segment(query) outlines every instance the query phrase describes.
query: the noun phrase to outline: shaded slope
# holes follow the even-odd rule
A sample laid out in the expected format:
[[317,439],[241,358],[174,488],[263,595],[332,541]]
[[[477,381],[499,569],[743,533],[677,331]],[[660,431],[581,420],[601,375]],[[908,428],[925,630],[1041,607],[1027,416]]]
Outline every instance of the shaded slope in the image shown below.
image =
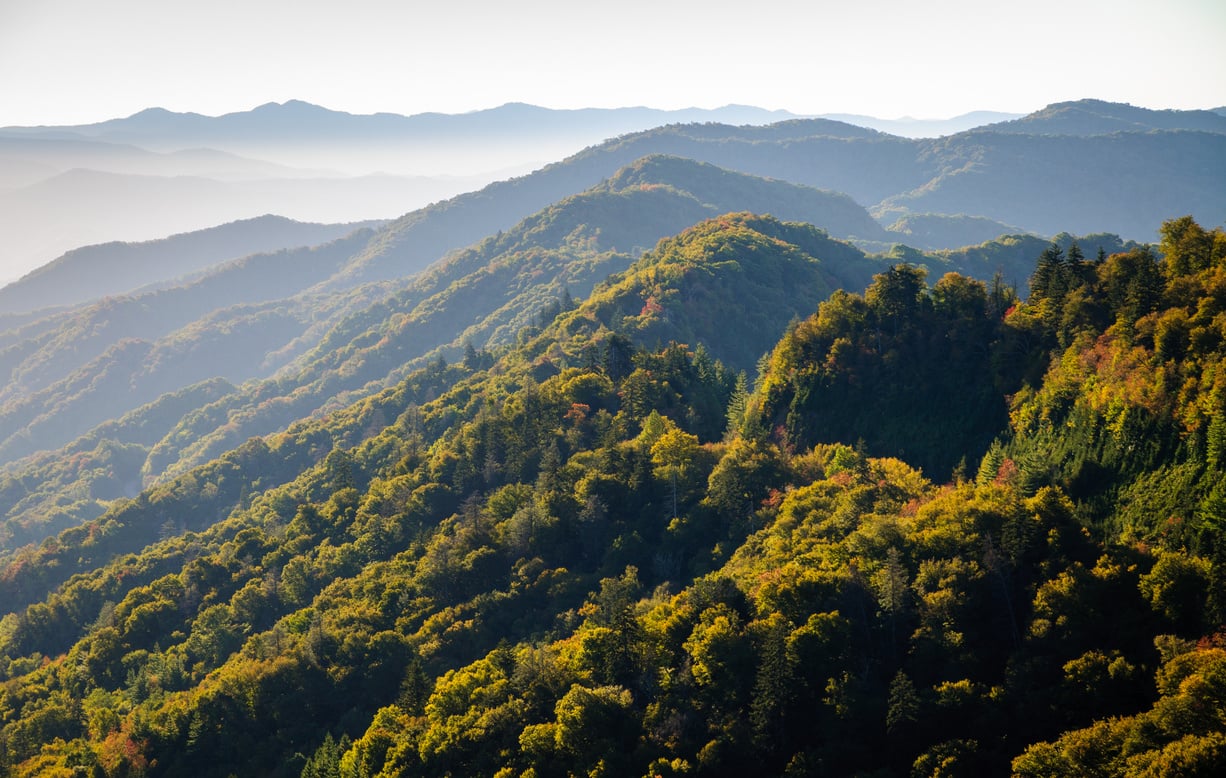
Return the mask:
[[[448,258],[412,281],[404,291],[338,324],[298,366],[297,375],[284,371],[278,378],[200,410],[196,436],[179,436],[191,443],[157,447],[150,472],[155,473],[181,456],[174,472],[218,455],[250,435],[267,434],[328,404],[340,403],[387,383],[440,348],[450,357],[457,357],[465,340],[481,349],[512,344],[524,327],[536,323],[538,314],[568,295],[584,297],[600,279],[627,268],[638,252],[718,211],[714,203],[763,210],[831,223],[835,228],[868,230],[876,227],[861,208],[840,195],[731,173],[688,160],[654,157],[637,162],[606,183],[544,209],[509,230]],[[842,243],[832,251],[859,253]],[[207,417],[216,428],[207,431]]]
[[981,244],[1005,235],[1019,233],[1016,228],[982,216],[930,214],[909,214],[901,217],[888,228],[895,238],[909,246],[919,249],[940,249],[952,246],[971,246]]
[[1190,214],[1206,223],[1216,223],[1226,211],[1226,184],[1218,173],[1226,161],[1226,135],[1179,130],[1086,137],[999,134],[974,132],[928,142],[924,154],[940,165],[941,171],[918,189],[887,197],[872,210],[880,219],[908,212],[980,215],[1047,236],[1064,230],[1113,232],[1130,239],[1153,241],[1157,235],[1137,226],[1155,224],[1173,214]]
[[76,249],[0,289],[0,314],[29,311],[45,307],[72,305],[107,296],[132,292],[136,289],[201,271],[226,261],[257,253],[327,243],[362,228],[379,226],[373,223],[323,225],[302,223],[276,216],[264,216],[143,243],[109,243]]
[[362,297],[355,295],[303,306],[286,300],[331,272],[370,238],[370,231],[359,231],[344,239],[315,248],[251,256],[225,265],[190,284],[127,297],[118,297],[54,316],[54,328],[35,321],[29,339],[17,339],[0,353],[7,376],[0,407],[0,454],[6,461],[40,450],[57,448],[109,418],[117,417],[166,393],[218,375],[236,381],[269,374],[275,366],[267,357],[297,340],[314,319]]
[[947,274],[928,289],[920,269],[895,265],[876,277],[863,296],[841,293],[823,303],[817,312],[792,328],[774,350],[746,426],[778,437],[780,443],[800,451],[821,443],[858,441],[870,455],[895,457],[915,464],[935,479],[944,479],[963,456],[977,461],[1007,422],[1003,393],[1012,387],[999,385],[992,359],[993,344],[1001,336],[1000,316],[1012,299],[990,299],[986,285],[959,275]]
[[[707,354],[674,346],[637,349],[597,325],[600,292],[484,371],[433,365],[377,396],[263,442],[256,441],[16,558],[0,571],[0,603],[17,603],[0,630],[5,677],[4,767],[31,774],[81,766],[107,773],[308,776],[343,762],[373,774],[586,774],[717,776],[736,773],[1000,774],[1030,745],[1099,722],[1093,729],[1013,764],[1032,775],[1065,761],[1074,773],[1104,740],[1108,757],[1178,745],[1132,765],[1210,775],[1220,753],[1221,585],[1208,561],[1161,534],[1143,544],[1090,521],[1060,489],[1026,483],[1004,465],[981,480],[936,485],[898,459],[867,457],[844,443],[791,450],[752,435],[720,440],[730,375]],[[814,264],[794,250],[823,238],[811,228],[734,215],[698,226],[646,256],[625,274],[673,303],[671,325],[724,295],[710,294],[742,264],[719,252],[728,245],[776,269]],[[843,334],[850,345],[983,335],[984,310],[974,282],[947,278],[930,293],[896,270],[877,280],[861,302],[878,320],[851,321]],[[1185,232],[1196,257],[1183,252],[1164,288],[1220,330],[1220,238]],[[1163,306],[1132,319],[1154,267],[1112,257],[1100,268],[1128,329]],[[841,355],[813,353],[791,365],[799,376],[841,362]],[[1014,310],[1024,318],[1064,312],[1045,293]],[[1127,717],[1151,707],[1158,664],[1158,692],[1174,698],[1134,727]],[[900,322],[887,317],[925,304],[934,310]],[[165,538],[117,558],[162,526]],[[1067,321],[1095,325],[1093,306]],[[600,360],[582,361],[588,344],[604,347]],[[1223,342],[1214,336],[1196,346],[1199,357]],[[279,486],[243,496],[261,478]],[[1195,366],[1170,352],[1172,370]],[[184,535],[165,516],[190,521]],[[896,359],[896,378],[914,366]]]

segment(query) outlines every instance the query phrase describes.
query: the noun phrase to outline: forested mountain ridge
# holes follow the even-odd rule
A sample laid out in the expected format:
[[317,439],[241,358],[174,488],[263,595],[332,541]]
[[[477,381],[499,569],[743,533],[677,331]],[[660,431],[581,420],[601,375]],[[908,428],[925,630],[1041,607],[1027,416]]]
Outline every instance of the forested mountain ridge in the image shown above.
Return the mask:
[[[1222,354],[1226,237],[1195,222],[1222,197],[1220,136],[1130,111],[1160,131],[1066,134],[975,132],[920,143],[816,119],[752,128],[684,124],[618,138],[541,170],[315,248],[254,255],[136,294],[12,320],[0,348],[7,375],[0,411],[0,509],[0,773],[113,775],[682,774],[1084,774],[1219,768],[1226,706],[1216,691],[1224,610]],[[901,245],[865,209],[932,245],[977,231],[1042,223],[1049,234],[1084,216],[1162,238],[1157,250],[1108,235],[1002,236],[977,246],[928,252]],[[1118,187],[1121,159],[1147,186]],[[1155,209],[1195,215],[1155,225]],[[1120,612],[1108,630],[1094,614]]]
[[[319,247],[252,256],[226,264],[197,279],[181,285],[128,296],[120,296],[54,314],[8,334],[9,345],[1,353],[9,377],[0,399],[0,456],[7,460],[44,448],[60,445],[95,425],[169,392],[218,375],[237,381],[270,373],[265,361],[301,334],[314,318],[347,302],[340,294],[330,301],[315,301],[313,309],[294,309],[289,300],[317,280],[323,280],[372,237],[371,230],[361,230]],[[57,431],[35,429],[43,421],[53,422]],[[113,386],[99,377],[112,374]]]
[[[10,373],[0,408],[0,455],[11,460],[67,443],[96,425],[200,381],[218,377],[235,384],[254,377],[263,381],[210,398],[202,407],[184,409],[160,440],[127,452],[119,469],[94,487],[73,486],[74,497],[41,517],[61,527],[75,509],[94,516],[101,501],[134,493],[118,484],[149,484],[167,472],[175,475],[220,455],[252,435],[267,435],[326,407],[337,407],[388,384],[441,347],[453,359],[467,342],[481,349],[507,344],[543,310],[567,294],[586,296],[597,281],[627,268],[637,254],[660,239],[727,208],[770,211],[782,217],[826,225],[835,234],[883,234],[867,213],[844,196],[778,181],[768,181],[677,158],[649,157],[636,162],[592,190],[560,201],[511,229],[441,263],[415,279],[323,293],[336,271],[383,237],[365,230],[321,247],[254,256],[222,265],[184,284],[49,314],[6,335],[0,362]],[[27,503],[27,494],[52,494],[38,476],[41,463],[9,473],[23,487],[3,506],[8,521],[19,503],[22,527],[13,526],[14,537],[38,539],[36,527],[25,523],[38,515],[41,502]],[[1016,263],[989,260],[970,272],[988,277],[999,269],[1016,280]],[[846,262],[863,263],[863,254],[828,240],[821,249]],[[843,278],[840,287],[861,288],[868,273]],[[99,461],[115,460],[106,447]]]
[[1083,100],[1055,103],[1024,117],[986,125],[975,129],[996,132],[1033,134],[1098,135],[1119,132],[1144,132],[1156,130],[1188,130],[1226,134],[1226,117],[1211,110],[1154,110],[1100,100],[1084,99]]
[[[787,121],[761,127],[736,127],[714,124],[671,125],[614,138],[524,176],[502,181],[406,215],[336,280],[339,284],[391,278],[418,272],[443,253],[507,228],[552,202],[591,187],[643,156],[662,154],[706,162],[722,168],[848,194],[887,225],[910,213],[980,216],[1036,233],[1110,231],[1135,240],[1153,241],[1157,234],[1138,231],[1141,224],[1156,224],[1173,213],[1186,213],[1211,224],[1226,207],[1226,187],[1214,173],[1226,162],[1226,135],[1180,129],[1077,137],[1039,134],[1021,135],[974,130],[938,139],[909,140],[839,122],[812,119]],[[1147,186],[1118,189],[1119,170],[1146,182]],[[1099,208],[1104,191],[1119,192],[1114,210]],[[959,246],[930,244],[931,248],[955,248]]]
[[[523,329],[571,295],[585,297],[600,278],[627,268],[641,248],[724,207],[743,206],[856,229],[872,226],[862,210],[843,197],[780,182],[769,182],[680,159],[655,157],[639,161],[600,187],[565,200],[433,268],[389,298],[378,286],[330,300],[309,295],[275,299],[311,283],[310,265],[321,278],[346,257],[344,246],[361,246],[370,238],[362,234],[322,249],[256,257],[225,266],[187,287],[116,300],[73,314],[79,320],[9,349],[18,362],[8,389],[11,394],[68,358],[59,378],[22,397],[13,394],[0,418],[6,435],[0,451],[12,459],[69,440],[103,421],[214,375],[234,382],[287,365],[278,375],[225,393],[187,394],[200,400],[199,405],[153,404],[149,410],[160,439],[139,443],[92,434],[64,450],[94,452],[78,466],[47,472],[45,455],[9,469],[0,546],[8,549],[102,512],[107,502],[216,458],[251,436],[271,434],[308,415],[344,405],[396,381],[439,349],[453,360],[468,346],[483,350],[512,344]],[[735,296],[716,299],[690,317],[727,315],[743,324],[726,332],[727,352],[706,342],[739,370],[750,370],[793,315],[802,316],[834,288],[861,289],[880,264],[847,244],[793,229],[784,239],[800,241],[801,250],[824,261],[818,282],[782,289],[777,279],[749,267],[742,283],[775,289],[773,298],[752,303]],[[935,274],[955,270],[986,280],[1000,272],[1007,283],[1017,283],[1045,244],[1038,238],[1017,237],[943,255],[906,251],[896,257],[929,266]],[[643,317],[658,337],[696,343],[703,339],[660,318]],[[602,313],[610,326],[639,310],[651,295],[632,296]],[[269,302],[201,313],[227,296],[236,283],[247,300],[262,293]],[[1114,252],[1124,247],[1114,236],[1085,237],[1087,249]],[[723,233],[707,249],[736,253]],[[177,331],[163,321],[166,313],[191,323]],[[157,335],[167,333],[153,342],[121,341],[124,337]],[[93,343],[95,364],[83,365]]]
[[[0,576],[5,602],[34,602],[0,619],[0,757],[13,774],[94,774],[499,775],[950,774],[1085,775],[1088,771],[1211,774],[1222,764],[1226,698],[1221,692],[1223,602],[1219,443],[1226,236],[1181,219],[1165,225],[1162,260],[1143,247],[1096,259],[1053,245],[1040,257],[1029,301],[969,279],[948,275],[931,286],[911,267],[881,268],[863,294],[837,294],[784,335],[753,390],[704,348],[652,343],[663,331],[639,323],[670,318],[677,333],[709,304],[720,278],[772,246],[777,261],[809,269],[800,240],[829,241],[811,228],[746,217],[725,217],[732,240],[711,244],[719,219],[665,243],[627,272],[495,358],[475,352],[454,367],[436,361],[368,400],[231,453],[9,563]],[[898,355],[922,341],[954,343],[950,366],[977,363],[1008,413],[974,416],[966,456],[993,426],[1001,443],[955,474],[920,473],[896,457],[932,431],[866,412],[847,432],[865,443],[824,441],[798,422],[871,366],[876,387],[909,385],[915,366]],[[1171,522],[1138,522],[1099,499],[1103,486],[1170,509]],[[1190,499],[1173,503],[1137,476],[1159,467],[1192,471]],[[1170,429],[1156,448],[1128,446],[1139,428]],[[164,538],[130,557],[113,555],[156,527]],[[1089,473],[1066,454],[1098,440],[1088,455],[1102,470]],[[626,312],[625,283],[658,303]],[[914,385],[931,400],[948,389],[934,375]],[[727,335],[695,321],[702,342]],[[1112,363],[1088,381],[1079,366]],[[63,586],[64,564],[85,566]]]
[[[292,377],[215,393],[190,395],[201,399],[199,405],[162,404],[133,412],[150,418],[141,427],[161,430],[157,439],[137,441],[96,431],[66,449],[61,456],[82,464],[49,477],[45,456],[37,457],[25,468],[10,468],[5,490],[6,530],[14,538],[41,538],[38,532],[64,526],[75,510],[82,519],[100,513],[107,499],[135,494],[131,486],[182,473],[238,445],[251,434],[277,431],[325,401],[338,408],[339,392],[349,390],[355,398],[374,391],[366,386],[405,370],[404,363],[424,365],[440,339],[454,338],[451,354],[464,354],[456,324],[485,309],[477,319],[491,347],[506,346],[513,337],[560,313],[571,290],[587,295],[595,279],[630,263],[629,256],[593,250],[588,239],[580,240],[587,254],[561,246],[551,251],[531,239],[528,254],[521,253],[525,236],[538,234],[542,224],[555,224],[573,206],[590,215],[592,205],[583,196],[563,203],[540,220],[527,222],[522,230],[494,238],[424,277],[414,291],[373,307],[341,325],[322,342],[304,370]],[[654,277],[664,267],[666,280],[645,281],[642,273],[632,273],[593,299],[594,316],[613,327],[644,307],[635,321],[647,340],[681,335],[697,343],[691,320],[709,322],[713,310],[734,314],[747,326],[702,339],[741,369],[750,369],[792,317],[803,315],[838,286],[861,287],[880,263],[813,228],[782,224],[772,219],[733,217],[685,232],[675,240],[664,243],[645,259]],[[740,254],[755,260],[743,269],[734,262],[719,265],[723,280],[715,290],[691,281],[686,268],[707,256]],[[660,214],[659,193],[688,203],[690,199],[659,189],[637,190],[652,213]],[[403,306],[414,312],[409,317],[395,312]],[[780,240],[778,235],[800,242],[799,246]],[[93,452],[83,460],[76,452]],[[181,416],[166,416],[170,407]]]

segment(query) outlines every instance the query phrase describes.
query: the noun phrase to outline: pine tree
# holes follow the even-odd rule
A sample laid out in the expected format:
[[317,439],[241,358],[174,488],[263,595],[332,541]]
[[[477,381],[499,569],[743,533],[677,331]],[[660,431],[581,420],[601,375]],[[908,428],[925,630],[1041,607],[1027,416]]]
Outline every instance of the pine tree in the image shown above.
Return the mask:
[[301,778],[340,778],[340,764],[341,758],[348,749],[350,742],[348,736],[342,736],[338,742],[329,732],[323,742],[307,761],[301,773]]
[[914,685],[910,678],[900,669],[890,683],[888,704],[886,718],[886,728],[888,733],[893,734],[903,728],[918,721],[920,709],[920,700]]
[[749,394],[746,372],[742,371],[737,374],[733,390],[728,403],[727,414],[727,425],[724,439],[730,439],[740,434],[747,410]]
[[1053,242],[1049,247],[1042,252],[1037,262],[1037,266],[1030,283],[1030,292],[1031,302],[1036,302],[1045,299],[1061,300],[1067,290],[1066,277],[1067,268],[1064,257],[1064,252],[1057,243]]
[[760,652],[761,661],[756,676],[750,711],[753,742],[764,752],[786,750],[781,742],[785,732],[785,719],[787,707],[793,692],[793,669],[787,652],[788,623],[777,614],[764,636]]

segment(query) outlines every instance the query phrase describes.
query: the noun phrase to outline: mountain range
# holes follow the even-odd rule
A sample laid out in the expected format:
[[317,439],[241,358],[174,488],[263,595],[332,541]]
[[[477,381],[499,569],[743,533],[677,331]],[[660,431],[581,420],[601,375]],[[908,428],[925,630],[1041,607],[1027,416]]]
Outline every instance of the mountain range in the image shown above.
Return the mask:
[[[435,356],[378,390],[236,448],[101,508],[98,517],[6,555],[0,570],[4,688],[0,764],[17,776],[84,770],[103,775],[523,774],[819,774],[826,773],[1083,775],[1102,755],[1132,769],[1212,775],[1226,702],[1216,681],[1222,673],[1221,472],[1226,435],[1216,376],[1222,358],[1221,283],[1226,236],[1181,218],[1165,223],[1162,261],[1146,246],[1105,246],[1100,258],[1037,238],[1030,297],[950,271],[930,284],[919,266],[866,255],[812,225],[734,212],[703,219],[634,259],[580,300],[557,296],[503,348],[464,348],[451,365]],[[175,393],[97,430],[23,477],[5,476],[0,494],[44,484],[59,500],[113,488],[175,414],[234,388],[216,381]],[[578,252],[596,237],[545,213],[450,260],[493,276],[556,250]],[[404,313],[370,309],[376,327],[335,341],[378,348]],[[672,193],[655,183],[585,194],[557,207],[593,213],[591,199]],[[753,385],[737,370],[765,348]],[[650,181],[651,159],[622,179]],[[934,275],[955,253],[928,257]],[[836,288],[868,278],[862,294]]]
[[[1075,222],[1056,224],[1052,215],[1068,211],[1064,202],[1025,221],[1009,221],[1007,208],[988,209],[983,188],[1000,189],[999,176],[1013,175],[1020,152],[1054,164],[1041,181],[1051,187],[1067,159],[1100,167],[1074,174],[1089,187],[1124,156],[1171,159],[1180,173],[1186,167],[1212,171],[1219,148],[1199,149],[1191,138],[1161,133],[1198,131],[1221,135],[1220,115],[1204,111],[1153,111],[1097,101],[1057,104],[1023,118],[978,112],[935,129],[948,137],[919,139],[880,135],[875,143],[855,122],[908,135],[906,127],[850,116],[849,123],[809,120],[735,105],[712,111],[662,112],[640,109],[556,111],[515,104],[465,115],[355,116],[293,101],[214,118],[155,109],[90,126],[0,128],[0,234],[9,248],[8,273],[15,276],[76,247],[109,240],[144,241],[273,212],[299,221],[344,222],[393,217],[592,146],[594,151],[632,142],[641,147],[602,171],[604,176],[646,153],[703,153],[659,135],[645,140],[651,128],[670,122],[670,132],[693,136],[699,126],[685,123],[775,124],[775,142],[795,146],[794,141],[830,136],[859,142],[827,148],[821,157],[797,169],[780,156],[777,165],[751,161],[729,140],[731,154],[709,151],[703,159],[723,166],[848,193],[888,226],[905,214],[976,215],[1037,232],[1113,230],[1137,239],[1123,223],[1094,223],[1110,215],[1072,212]],[[983,135],[987,130],[1043,136],[1040,147],[1021,150]],[[1147,223],[1183,208],[1177,192],[1154,193]],[[599,182],[589,177],[581,186],[555,191],[515,215],[518,219],[553,200]],[[1184,199],[1220,195],[1209,183]],[[1112,143],[1098,136],[1122,131],[1130,138]],[[1143,141],[1131,136],[1152,130],[1162,135]],[[930,244],[935,248],[956,248],[954,241]],[[1077,144],[1067,133],[1094,138]],[[1029,190],[1023,199],[1049,198]],[[1196,211],[1198,218],[1212,220],[1212,213]]]
[[[646,249],[704,219],[735,211],[773,214],[779,218],[824,225],[823,239],[806,237],[803,250],[826,259],[824,278],[811,295],[770,304],[774,323],[757,325],[757,351],[715,352],[738,369],[749,370],[791,317],[801,315],[834,288],[861,289],[884,264],[901,259],[930,267],[935,274],[956,270],[988,281],[999,273],[1002,283],[1024,286],[1034,257],[1048,242],[1028,235],[1003,238],[969,249],[931,253],[910,249],[875,259],[837,239],[859,234],[880,241],[890,235],[848,196],[736,173],[694,160],[656,155],[637,160],[589,190],[563,198],[498,233],[415,272],[411,261],[425,251],[441,257],[450,248],[430,241],[459,238],[458,223],[470,230],[482,227],[470,211],[459,221],[451,209],[464,209],[468,201],[430,208],[380,227],[365,227],[317,247],[284,249],[217,264],[182,278],[51,311],[10,315],[15,327],[0,337],[0,365],[9,379],[0,400],[0,459],[21,482],[36,484],[48,450],[103,445],[90,428],[152,404],[160,418],[158,440],[142,442],[143,457],[125,440],[129,458],[106,489],[93,488],[91,498],[55,512],[28,495],[4,506],[10,525],[29,538],[39,515],[56,517],[56,523],[94,514],[107,501],[200,465],[254,435],[273,434],[300,419],[355,401],[441,355],[455,360],[466,343],[483,350],[508,347],[545,310],[567,296],[587,297],[599,281],[626,270]],[[105,259],[153,278],[147,257],[187,256],[184,247],[214,248],[223,230],[151,244],[82,252],[10,287],[13,299],[34,298],[44,289],[71,290],[83,263]],[[201,395],[198,408],[172,404],[182,418],[167,418],[158,397],[219,379],[226,388]],[[1113,253],[1129,246],[1111,234],[1083,238],[1087,251]],[[54,479],[46,479],[52,496],[68,487]],[[239,226],[260,234],[274,222]],[[625,314],[644,304],[631,300]],[[506,199],[523,208],[523,196]],[[668,337],[693,340],[673,331]]]
[[[1212,220],[1226,209],[1226,140],[1211,112],[1159,112],[1082,100],[1001,125],[918,141],[831,119],[792,117],[758,126],[691,122],[628,132],[539,168],[390,218],[308,224],[269,214],[149,241],[82,246],[0,290],[0,775],[128,776],[633,775],[1215,775],[1226,762],[1226,535],[1226,232]],[[127,148],[119,158],[187,162],[192,156]],[[213,124],[152,111],[143,126]],[[229,151],[199,157],[242,167],[254,158]],[[323,110],[292,103],[285,126]]]

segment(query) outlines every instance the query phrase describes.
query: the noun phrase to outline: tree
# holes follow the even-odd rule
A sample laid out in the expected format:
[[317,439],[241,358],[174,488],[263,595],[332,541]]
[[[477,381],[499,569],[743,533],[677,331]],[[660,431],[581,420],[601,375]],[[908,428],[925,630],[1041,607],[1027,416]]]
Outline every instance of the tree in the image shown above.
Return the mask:
[[794,690],[793,668],[787,649],[790,625],[780,613],[773,613],[763,633],[759,654],[761,659],[756,676],[750,710],[753,741],[764,751],[770,751],[785,745],[781,741],[786,730],[786,712]]
[[480,357],[477,351],[473,345],[470,339],[465,339],[464,344],[464,355],[463,364],[465,368],[471,371],[475,371],[480,367],[481,363]]
[[728,444],[724,454],[709,475],[706,502],[731,516],[741,517],[752,514],[758,503],[768,495],[770,489],[783,481],[784,469],[778,450],[774,447],[762,442],[737,438]]
[[608,774],[618,774],[618,768],[628,757],[638,726],[633,712],[631,692],[619,686],[602,686],[591,689],[576,684],[556,703],[556,742],[559,749],[570,754],[584,770],[601,765]]
[[917,721],[919,717],[919,698],[914,685],[910,678],[900,669],[890,683],[888,704],[886,718],[886,728],[888,733],[893,734],[900,729]]
[[671,480],[672,496],[672,517],[678,516],[678,479],[687,474],[693,459],[699,448],[699,442],[697,436],[688,433],[674,426],[662,434],[652,446],[651,451],[652,462],[658,473]]
[[741,433],[748,405],[749,391],[746,373],[742,371],[737,374],[733,390],[727,406],[727,424],[725,437],[730,439]]
[[1067,291],[1067,267],[1063,251],[1055,241],[1039,255],[1035,271],[1030,282],[1030,298],[1033,303],[1045,299],[1052,299],[1058,303]]
[[902,562],[901,554],[897,548],[892,546],[888,549],[885,563],[872,577],[872,584],[877,594],[880,607],[889,615],[891,630],[891,647],[896,650],[897,628],[896,623],[899,615],[905,612],[909,590],[908,572]]
[[347,735],[342,735],[339,741],[334,739],[329,732],[323,742],[307,762],[302,771],[301,778],[341,778],[341,758],[348,749],[350,742]]
[[1213,260],[1214,238],[1213,234],[1204,230],[1190,215],[1165,221],[1160,229],[1161,239],[1159,249],[1164,257],[1164,266],[1169,276],[1186,275],[1208,268]]
[[604,342],[602,365],[607,376],[615,382],[629,375],[633,368],[634,345],[626,336],[615,333],[608,336]]
[[894,334],[913,323],[922,301],[926,299],[925,270],[907,265],[894,265],[889,268],[887,272],[875,275],[872,283],[865,292],[864,298],[870,308],[876,315],[879,322],[892,324]]

